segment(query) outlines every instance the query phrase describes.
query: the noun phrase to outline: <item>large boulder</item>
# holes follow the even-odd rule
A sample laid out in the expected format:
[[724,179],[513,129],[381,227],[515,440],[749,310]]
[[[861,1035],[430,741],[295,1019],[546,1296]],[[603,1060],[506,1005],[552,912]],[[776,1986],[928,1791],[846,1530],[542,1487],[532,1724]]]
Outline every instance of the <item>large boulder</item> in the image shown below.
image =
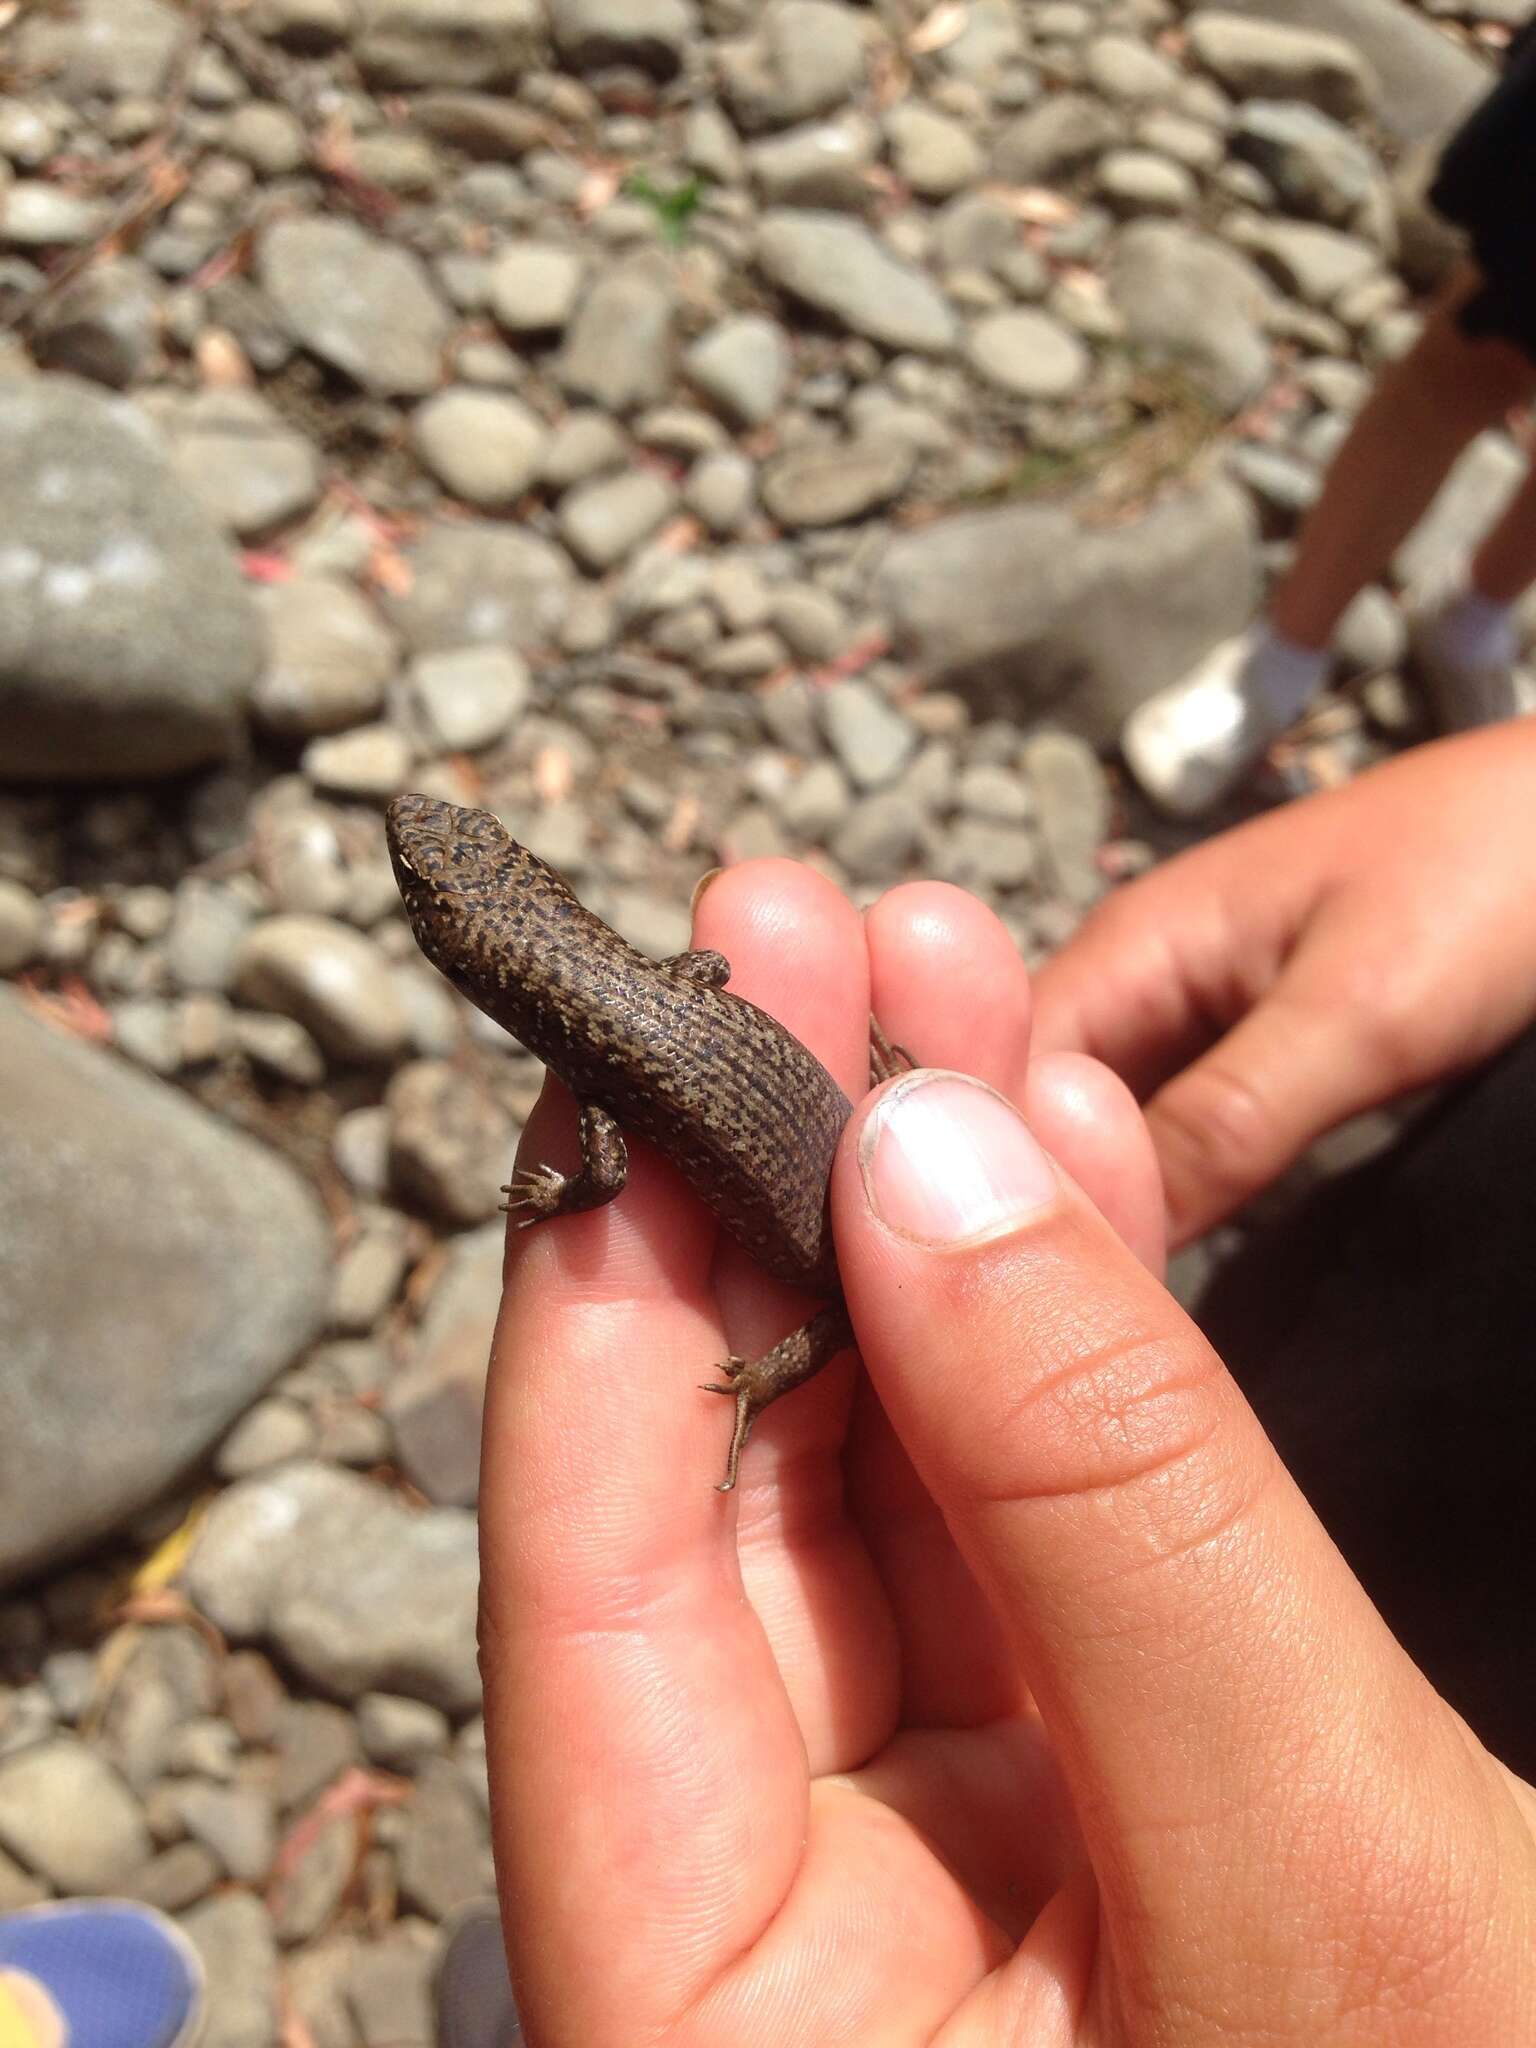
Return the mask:
[[85,1545],[155,1498],[188,1469],[320,1328],[326,1303],[331,1234],[309,1189],[278,1156],[116,1058],[37,1021],[9,990],[0,990],[0,1467],[0,1586]]
[[179,773],[221,758],[233,748],[264,653],[264,634],[234,555],[171,466],[157,430],[136,406],[69,377],[46,375],[0,382],[0,772],[9,778],[98,779]]
[[1352,46],[1373,72],[1378,88],[1376,119],[1396,140],[1411,142],[1446,131],[1490,85],[1492,73],[1464,45],[1454,41],[1402,0],[1221,0],[1221,12],[1263,21],[1322,31]]
[[1214,476],[1173,490],[1142,516],[1120,526],[1088,527],[1065,506],[1023,504],[950,518],[895,538],[882,558],[876,577],[898,648],[934,683],[962,692],[981,715],[1042,716],[1100,746],[1112,746],[1128,713],[1248,620],[1257,597],[1258,557],[1253,517],[1247,497],[1227,480]]

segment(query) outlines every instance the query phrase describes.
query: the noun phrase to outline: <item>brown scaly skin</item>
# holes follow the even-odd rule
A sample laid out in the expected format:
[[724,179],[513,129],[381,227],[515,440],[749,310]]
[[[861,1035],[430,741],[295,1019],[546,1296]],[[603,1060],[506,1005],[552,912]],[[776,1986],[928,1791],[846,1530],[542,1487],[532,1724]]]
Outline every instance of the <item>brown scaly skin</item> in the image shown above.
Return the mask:
[[[413,932],[425,956],[480,1009],[514,1035],[567,1085],[580,1106],[582,1166],[573,1177],[544,1166],[522,1172],[507,1191],[523,1222],[601,1205],[621,1192],[628,1168],[624,1132],[645,1138],[674,1163],[733,1238],[771,1275],[813,1293],[836,1295],[838,1279],[825,1199],[833,1156],[852,1108],[846,1096],[813,1055],[767,1013],[724,989],[730,965],[718,952],[689,952],[659,963],[640,953],[580,904],[559,875],[511,837],[491,814],[407,794],[390,804],[386,822],[392,864]],[[741,1452],[757,1413],[812,1376],[853,1340],[845,1312],[837,1301],[757,1360],[723,1360],[725,1383],[707,1389],[732,1396],[737,1412],[722,1492],[735,1486]],[[877,1040],[877,1065],[889,1055]]]

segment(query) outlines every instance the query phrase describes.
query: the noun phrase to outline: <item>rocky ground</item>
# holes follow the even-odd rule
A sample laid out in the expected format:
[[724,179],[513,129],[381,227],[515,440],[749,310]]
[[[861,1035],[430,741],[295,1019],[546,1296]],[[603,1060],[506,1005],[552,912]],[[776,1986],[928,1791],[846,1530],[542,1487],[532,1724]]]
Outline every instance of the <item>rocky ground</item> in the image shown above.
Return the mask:
[[[813,860],[863,900],[908,874],[943,875],[989,898],[1032,959],[1059,943],[1100,894],[1177,843],[1138,807],[1112,762],[1124,713],[1248,616],[1377,366],[1403,348],[1451,248],[1418,199],[1434,139],[1478,91],[1526,0],[1244,0],[1222,13],[1142,0],[0,0],[0,973],[0,1319],[0,1908],[58,1894],[127,1891],[179,1914],[211,1966],[211,2047],[397,2048],[427,2041],[426,1994],[443,1918],[490,1885],[474,1648],[477,1410],[498,1271],[497,1191],[539,1074],[415,956],[383,854],[382,802],[408,786],[491,806],[640,946],[682,947],[691,883],[718,861],[777,851]],[[1275,756],[1254,803],[1341,778],[1420,735],[1393,590],[1365,595],[1342,634],[1341,685]],[[1395,567],[1394,590],[1481,525],[1521,467],[1507,439],[1487,436]]]

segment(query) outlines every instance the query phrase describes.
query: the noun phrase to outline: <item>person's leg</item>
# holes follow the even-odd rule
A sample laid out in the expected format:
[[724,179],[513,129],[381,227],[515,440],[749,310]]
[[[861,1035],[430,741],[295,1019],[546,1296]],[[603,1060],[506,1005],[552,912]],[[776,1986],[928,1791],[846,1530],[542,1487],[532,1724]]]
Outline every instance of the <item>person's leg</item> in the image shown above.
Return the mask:
[[[1189,674],[1137,706],[1121,731],[1121,752],[1134,778],[1154,801],[1173,815],[1204,816],[1245,780],[1273,739],[1297,719],[1328,678],[1329,642],[1348,603],[1385,570],[1398,545],[1421,517],[1454,461],[1473,438],[1536,392],[1536,354],[1497,333],[1466,331],[1460,315],[1486,288],[1480,271],[1467,263],[1438,297],[1413,348],[1384,372],[1341,446],[1302,530],[1293,562],[1272,595],[1268,615],[1214,651]],[[1446,605],[1424,622],[1415,650],[1444,726],[1454,728],[1510,714],[1510,673],[1480,657],[1470,669],[1458,643],[1472,621],[1459,619],[1443,647]]]
[[1395,551],[1426,510],[1453,463],[1473,438],[1536,393],[1536,361],[1514,343],[1495,336],[1468,337],[1457,321],[1460,308],[1481,288],[1479,273],[1465,266],[1437,299],[1413,348],[1385,371],[1334,458],[1320,495],[1302,528],[1293,562],[1273,593],[1268,613],[1275,633],[1296,646],[1322,653],[1353,597],[1382,574]]
[[1516,603],[1536,579],[1536,466],[1532,467],[1507,507],[1473,555],[1468,578],[1470,590],[1489,604],[1508,607]]

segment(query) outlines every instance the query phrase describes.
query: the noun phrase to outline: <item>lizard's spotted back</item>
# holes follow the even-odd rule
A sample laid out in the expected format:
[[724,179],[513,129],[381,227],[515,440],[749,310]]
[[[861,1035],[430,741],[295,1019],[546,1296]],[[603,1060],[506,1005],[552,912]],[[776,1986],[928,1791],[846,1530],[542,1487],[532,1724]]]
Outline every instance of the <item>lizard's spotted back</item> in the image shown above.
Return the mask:
[[599,1105],[625,1130],[652,1143],[676,1164],[733,1237],[771,1274],[819,1292],[836,1285],[825,1198],[832,1157],[852,1106],[822,1064],[768,1014],[717,985],[729,969],[718,955],[689,954],[669,963],[648,959],[580,904],[561,878],[509,835],[492,815],[412,794],[391,804],[387,824],[391,856],[411,926],[426,956],[466,995],[548,1065],[582,1102]]

